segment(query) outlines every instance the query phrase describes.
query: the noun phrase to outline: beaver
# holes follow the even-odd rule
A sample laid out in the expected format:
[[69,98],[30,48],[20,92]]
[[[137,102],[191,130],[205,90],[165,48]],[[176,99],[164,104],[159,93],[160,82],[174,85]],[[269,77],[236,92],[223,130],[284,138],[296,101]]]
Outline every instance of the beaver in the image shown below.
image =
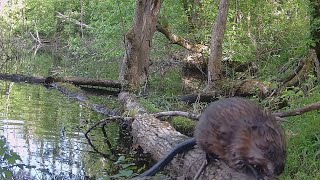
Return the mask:
[[227,163],[232,168],[238,170],[247,170],[252,171],[252,167],[254,169],[260,178],[267,177],[275,177],[281,174],[284,169],[287,153],[286,143],[284,131],[280,124],[272,114],[259,107],[254,103],[243,98],[234,97],[220,100],[212,103],[203,112],[197,125],[194,133],[197,145],[201,147],[207,154],[212,154]]
[[280,124],[277,122],[275,117],[269,112],[264,110],[252,102],[243,98],[235,97],[219,100],[211,103],[203,112],[195,129],[194,137],[179,144],[173,149],[161,160],[148,170],[138,177],[152,176],[165,167],[173,159],[176,154],[184,152],[197,144],[208,155],[222,160],[232,168],[240,171],[251,172],[256,179],[274,179],[283,172],[285,164],[287,153],[286,143],[284,131]]

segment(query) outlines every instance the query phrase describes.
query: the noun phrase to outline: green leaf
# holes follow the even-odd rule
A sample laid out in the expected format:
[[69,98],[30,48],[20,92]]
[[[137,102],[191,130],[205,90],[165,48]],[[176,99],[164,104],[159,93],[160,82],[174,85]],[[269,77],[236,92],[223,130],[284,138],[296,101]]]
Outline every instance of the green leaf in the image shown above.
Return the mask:
[[113,164],[119,164],[125,160],[125,156],[120,156],[116,162]]
[[15,165],[16,159],[16,158],[11,156],[8,158],[7,159],[9,164],[13,165],[14,163]]
[[8,170],[7,170],[4,172],[6,179],[10,178],[10,180],[13,176],[12,172]]
[[0,148],[0,157],[1,157],[5,154],[6,150],[5,148]]
[[21,157],[15,152],[11,151],[11,157],[15,159],[15,162],[17,160],[21,160]]
[[129,164],[125,164],[121,165],[123,169],[125,169],[131,166],[134,166],[135,164],[136,163],[131,163]]
[[4,147],[6,143],[5,142],[3,139],[0,139],[0,147]]
[[119,173],[123,176],[128,177],[132,175],[133,173],[133,171],[131,170],[121,170]]

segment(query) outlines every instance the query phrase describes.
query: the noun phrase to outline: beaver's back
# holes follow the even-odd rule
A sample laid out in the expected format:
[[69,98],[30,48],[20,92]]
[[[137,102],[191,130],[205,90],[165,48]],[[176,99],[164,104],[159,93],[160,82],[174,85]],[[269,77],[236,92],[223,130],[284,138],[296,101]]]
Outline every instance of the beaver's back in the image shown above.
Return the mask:
[[232,167],[236,169],[241,169],[248,164],[258,167],[262,174],[269,174],[267,175],[280,174],[283,170],[284,164],[286,157],[286,144],[283,130],[276,120],[274,116],[262,109],[252,102],[243,98],[228,98],[226,99],[216,101],[210,104],[202,114],[195,130],[195,137],[198,145],[207,153],[214,154],[223,160]]

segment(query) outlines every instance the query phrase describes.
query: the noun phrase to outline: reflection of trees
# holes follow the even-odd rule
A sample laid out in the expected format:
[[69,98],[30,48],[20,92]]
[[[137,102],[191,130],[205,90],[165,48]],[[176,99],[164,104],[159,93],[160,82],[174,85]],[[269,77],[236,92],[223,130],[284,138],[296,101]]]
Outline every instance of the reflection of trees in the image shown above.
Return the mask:
[[[5,94],[6,98],[2,98],[0,102],[5,114],[3,115],[5,119],[10,119],[14,123],[19,121],[21,124],[7,124],[5,134],[13,140],[12,146],[17,149],[18,153],[23,155],[24,164],[29,165],[29,168],[24,168],[23,172],[18,172],[25,176],[40,179],[52,178],[55,174],[56,178],[69,179],[76,177],[82,178],[84,174],[83,153],[86,147],[85,140],[77,128],[79,125],[79,119],[87,119],[96,118],[94,114],[89,110],[85,108],[81,109],[81,105],[77,103],[69,101],[58,92],[52,90],[49,91],[42,87],[31,85],[21,85],[11,83],[5,88],[1,94]],[[102,168],[100,163],[99,168]],[[90,156],[90,161],[92,156]],[[30,167],[34,165],[35,167]]]
[[5,89],[6,89],[5,93],[6,97],[5,100],[6,98],[5,104],[5,108],[4,117],[7,119],[9,111],[10,103],[10,98],[12,87],[14,83],[15,82],[10,82],[8,86],[7,82],[5,82]]

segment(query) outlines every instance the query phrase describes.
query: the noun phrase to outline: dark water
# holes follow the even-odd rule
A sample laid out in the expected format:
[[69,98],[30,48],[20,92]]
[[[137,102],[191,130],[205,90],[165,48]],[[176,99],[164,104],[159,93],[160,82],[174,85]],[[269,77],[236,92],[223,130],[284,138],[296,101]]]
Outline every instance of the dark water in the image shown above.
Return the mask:
[[99,116],[79,103],[65,97],[56,90],[49,90],[44,87],[37,85],[31,85],[0,81],[0,135],[7,139],[10,148],[21,156],[22,162],[18,162],[24,165],[24,169],[16,168],[15,175],[16,179],[85,179],[86,176],[94,176],[99,177],[100,169],[102,169],[101,163],[98,167],[93,167],[94,161],[98,161],[96,154],[92,153],[83,134],[86,124],[85,122],[98,120]]

